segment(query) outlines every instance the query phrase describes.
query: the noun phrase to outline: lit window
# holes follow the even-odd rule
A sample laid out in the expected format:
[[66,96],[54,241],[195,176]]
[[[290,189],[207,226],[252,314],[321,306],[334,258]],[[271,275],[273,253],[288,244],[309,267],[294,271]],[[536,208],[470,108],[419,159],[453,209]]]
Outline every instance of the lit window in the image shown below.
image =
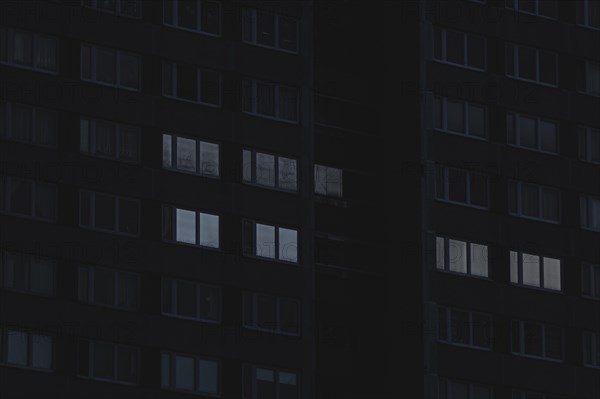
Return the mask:
[[564,360],[563,341],[563,329],[559,327],[537,323],[524,321],[511,321],[511,341],[512,353],[516,355],[527,356],[555,360]]
[[89,8],[95,9],[99,11],[115,14],[126,17],[137,18],[141,17],[142,0],[82,0],[82,5]]
[[488,208],[489,204],[488,193],[488,184],[489,177],[483,174],[456,168],[438,165],[436,169],[436,198],[440,200],[482,208]]
[[58,40],[52,37],[41,35],[35,33],[7,28],[2,28],[0,31],[0,63],[25,68],[32,69],[43,72],[58,73]]
[[3,287],[7,289],[35,294],[53,296],[55,291],[55,284],[56,262],[53,260],[36,256],[30,254],[1,251],[0,256]]
[[511,112],[507,112],[507,142],[513,145],[525,148],[558,154],[558,138],[559,126],[558,122],[533,116],[525,115]]
[[219,322],[221,309],[221,290],[219,287],[206,285],[184,280],[179,280],[167,278],[162,278],[162,313],[169,316],[186,318],[203,321]]
[[488,246],[480,244],[437,236],[436,239],[436,269],[483,277],[488,277]]
[[[19,367],[48,371],[54,369],[54,338],[50,335],[18,330],[7,329],[0,331],[5,334],[4,341],[6,344],[2,348],[2,359],[8,366]],[[0,342],[3,342],[2,337],[0,334]]]
[[274,399],[300,399],[300,379],[298,374],[294,372],[274,369],[272,368],[246,364],[243,369],[244,379],[243,392],[244,390],[244,398],[251,399],[271,398]]
[[435,27],[434,32],[434,59],[438,61],[483,71],[486,70],[486,40],[483,36],[442,28]]
[[215,248],[219,248],[219,216],[170,206],[163,206],[163,238],[168,241],[172,241],[206,247]]
[[244,221],[244,254],[248,256],[255,256],[265,258],[274,259],[287,262],[298,263],[298,242],[297,231],[292,229],[257,223],[249,221]]
[[78,281],[79,279],[78,292],[78,297],[81,302],[97,305],[132,310],[139,308],[139,274],[96,267],[88,266],[79,266]]
[[263,294],[245,292],[243,298],[243,302],[244,318],[243,323],[244,327],[248,328],[274,332],[282,334],[293,335],[299,335],[300,331],[300,302],[294,299]]
[[554,86],[558,86],[558,58],[556,53],[522,45],[510,44],[506,44],[506,75],[518,79]]
[[140,205],[138,200],[129,198],[119,197],[108,194],[92,192],[80,190],[80,226],[98,230],[109,231],[138,237],[139,233],[140,216],[139,211]]
[[53,222],[57,220],[57,186],[54,184],[41,182],[9,176],[0,176],[0,211],[15,215]]
[[173,170],[188,172],[204,176],[215,177],[220,177],[220,169],[219,160],[220,152],[219,145],[214,143],[164,133],[162,142],[163,146],[162,159],[163,168]]
[[442,97],[435,97],[435,129],[472,137],[485,138],[487,134],[486,110],[485,106],[459,100]]
[[562,273],[560,260],[553,258],[539,256],[522,252],[510,251],[510,267],[511,283],[520,285],[543,288],[557,291],[561,291],[561,277]]
[[268,118],[297,123],[299,119],[299,93],[297,88],[281,85],[277,83],[245,78],[242,83],[242,97],[243,103],[242,108],[243,112]]
[[243,8],[243,41],[250,44],[272,48],[297,53],[298,51],[298,23],[295,19],[256,9]]
[[140,129],[134,126],[124,125],[106,121],[81,117],[80,120],[80,151],[86,154],[129,162],[138,162],[140,150]]
[[204,0],[163,0],[163,24],[181,29],[193,31],[216,36],[220,35],[221,27],[221,15],[220,4],[218,1]]
[[559,223],[561,218],[560,205],[561,207],[561,198],[560,191],[555,189],[539,185],[513,181],[509,181],[508,185],[509,203],[509,213],[516,216],[544,221],[546,222]]
[[580,126],[578,128],[579,154],[579,158],[582,160],[595,163],[600,163],[600,129],[588,127]]
[[264,153],[251,150],[243,150],[243,174],[242,172],[243,181],[247,183],[253,183],[259,185],[276,188],[287,191],[297,191],[297,163],[295,159],[288,158]]
[[584,352],[583,356],[584,360],[584,365],[592,367],[600,368],[600,333],[585,331],[583,335],[583,348]]
[[315,164],[314,169],[315,193],[318,194],[333,197],[341,198],[343,194],[342,191],[342,184],[343,170],[341,169]]
[[577,24],[590,28],[600,29],[600,3],[596,0],[576,0],[577,12]]
[[117,382],[131,384],[137,384],[139,371],[139,349],[134,347],[98,341],[80,340],[78,344],[78,376],[86,378]]
[[219,363],[214,360],[207,359],[192,355],[179,354],[168,352],[161,352],[161,388],[176,391],[183,391],[215,395],[219,395],[220,376]]
[[524,13],[545,17],[555,19],[557,18],[557,0],[506,0],[506,7]]

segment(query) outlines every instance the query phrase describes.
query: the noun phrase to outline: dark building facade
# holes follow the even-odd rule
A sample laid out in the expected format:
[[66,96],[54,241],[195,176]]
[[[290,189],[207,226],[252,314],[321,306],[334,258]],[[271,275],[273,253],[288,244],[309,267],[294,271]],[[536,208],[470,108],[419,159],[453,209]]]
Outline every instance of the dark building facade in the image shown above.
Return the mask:
[[600,8],[597,1],[479,0],[353,2],[343,1],[84,0],[74,1],[2,1],[0,53],[0,183],[0,397],[5,398],[164,398],[205,397],[244,398],[432,398],[591,399],[600,396]]

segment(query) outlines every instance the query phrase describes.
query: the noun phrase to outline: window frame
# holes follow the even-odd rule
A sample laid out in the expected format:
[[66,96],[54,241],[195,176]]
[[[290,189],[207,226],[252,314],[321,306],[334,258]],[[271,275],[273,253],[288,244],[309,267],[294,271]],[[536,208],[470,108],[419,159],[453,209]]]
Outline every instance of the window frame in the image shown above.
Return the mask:
[[[162,59],[161,68],[161,95],[166,98],[190,103],[194,104],[198,104],[215,108],[221,108],[223,104],[223,74],[221,71],[214,69],[210,69],[192,65],[182,65],[185,67],[189,67],[196,70],[196,100],[190,100],[179,96],[177,89],[178,87],[178,69],[181,64],[177,62],[164,59]],[[211,72],[219,74],[219,99],[217,104],[205,101],[202,98],[202,84],[203,80],[202,75],[205,72],[209,73]],[[166,78],[165,76],[167,68],[171,69],[171,85],[174,94],[167,94],[164,84]]]
[[[56,298],[57,278],[57,262],[55,259],[48,257],[43,257],[27,253],[0,249],[0,274],[1,288],[14,292],[18,292],[50,298]],[[31,275],[32,277],[31,269],[32,261],[37,258],[51,263],[52,269],[52,282],[51,293],[38,292],[31,289]],[[25,268],[26,268],[25,289],[14,288],[8,286],[8,281],[5,277],[5,270],[7,262],[7,257],[11,255],[19,257],[26,263]]]
[[162,17],[162,25],[172,28],[218,38],[222,36],[223,20],[223,12],[222,2],[218,1],[207,1],[219,5],[219,22],[218,33],[214,33],[202,30],[202,3],[208,0],[196,0],[196,9],[199,10],[196,17],[196,25],[199,29],[192,29],[184,27],[178,25],[179,15],[179,0],[172,0],[172,10],[173,22],[172,24],[165,22],[166,15],[164,11],[166,2],[163,0],[161,9]]
[[590,21],[591,17],[589,7],[590,0],[579,0],[575,3],[577,8],[582,7],[581,12],[582,18],[583,16],[583,21],[580,20],[579,15],[578,9],[575,15],[577,15],[576,20],[576,25],[579,26],[584,27],[589,29],[600,30],[600,22],[598,26],[591,25]]
[[[14,142],[27,144],[47,148],[56,149],[58,145],[59,118],[59,114],[58,110],[26,104],[1,100],[0,103],[0,115],[4,116],[0,130],[0,138]],[[18,107],[27,107],[31,112],[32,120],[30,132],[31,140],[21,140],[13,136],[13,132],[14,128],[13,123],[13,111],[12,111],[14,104]],[[37,132],[38,122],[38,114],[40,111],[49,112],[54,115],[54,131],[53,144],[48,145],[40,142],[40,138]]]
[[[444,344],[488,351],[493,351],[493,319],[491,314],[482,312],[445,306],[438,306],[438,323],[440,319],[440,312],[444,313],[446,337],[445,338],[441,336],[441,326],[438,325],[437,332],[437,341]],[[454,342],[452,339],[452,315],[453,311],[468,313],[469,322],[468,323],[468,339],[469,343]],[[473,319],[474,315],[487,317],[489,322],[488,329],[490,347],[476,345],[474,342],[475,330],[478,323],[474,322]]]
[[521,0],[506,0],[505,7],[514,11],[514,12],[521,13],[551,20],[558,21],[558,3],[554,0],[554,7],[555,17],[547,16],[549,15],[540,14],[539,8],[539,0],[535,0],[535,5],[536,11],[534,12],[524,11],[518,8],[519,2]]
[[[451,29],[439,26],[434,26],[433,39],[434,46],[433,57],[433,61],[443,64],[454,66],[480,72],[486,72],[488,68],[488,57],[487,50],[488,48],[487,37],[483,35],[450,28]],[[452,62],[447,60],[447,30],[462,34],[463,38],[463,42],[462,46],[463,52],[463,63],[461,64]],[[468,64],[468,46],[469,36],[483,38],[484,48],[483,47],[484,63],[483,68],[474,67]],[[439,29],[441,34],[440,38],[440,52],[441,50],[440,58],[436,57],[435,53],[436,29]]]
[[[314,172],[314,195],[325,197],[343,199],[344,197],[344,186],[343,181],[344,169],[340,168],[333,167],[315,163],[313,168]],[[329,187],[328,171],[333,170],[339,172],[339,181],[340,191],[339,195],[330,192]],[[317,190],[318,185],[317,184],[318,178],[319,168],[323,168],[323,172],[325,173],[325,193],[319,193]]]
[[[562,221],[562,194],[561,190],[551,187],[534,183],[519,181],[510,179],[508,182],[508,189],[507,191],[509,199],[508,214],[516,217],[548,223],[561,225]],[[523,184],[537,188],[538,202],[537,207],[539,216],[537,217],[527,215],[523,213],[522,194],[522,188]],[[543,190],[555,191],[558,195],[558,202],[557,206],[558,216],[558,220],[544,219],[542,213],[544,204],[543,201]],[[512,213],[511,209],[511,201],[516,201],[517,211]],[[514,189],[515,198],[510,198],[511,184],[515,184]]]
[[140,0],[134,0],[137,2],[139,9],[139,15],[131,15],[123,13],[122,8],[122,0],[115,0],[116,7],[116,11],[113,11],[101,8],[98,7],[98,0],[81,0],[81,6],[96,11],[122,17],[140,20],[143,16],[143,9],[142,4],[144,3]]
[[[518,44],[511,42],[505,42],[505,76],[509,78],[537,84],[548,87],[559,88],[559,54],[553,51],[540,49],[541,48],[526,45]],[[521,47],[536,51],[535,52],[535,79],[530,79],[521,77],[519,61],[519,50]],[[541,81],[540,78],[541,75],[540,70],[540,52],[543,52],[553,54],[555,59],[554,72],[556,78],[554,84]],[[507,56],[512,46],[512,53],[513,64],[512,68],[514,72],[513,76],[509,73],[508,62],[511,59]]]
[[[600,97],[600,62],[587,59],[582,61],[583,72],[582,76],[583,80],[578,88],[577,92],[584,95],[591,96],[596,98]],[[588,91],[588,83],[591,75],[590,71],[592,64],[598,72],[598,84],[599,88],[598,92]]]
[[[301,117],[300,113],[301,107],[301,88],[266,80],[248,77],[242,77],[242,113],[276,121],[299,125],[301,121]],[[274,107],[274,116],[263,114],[258,112],[258,83],[274,86],[274,95],[273,99]],[[281,88],[294,90],[296,94],[296,120],[286,119],[280,116],[280,92]],[[251,103],[251,110],[244,109],[247,99],[243,97],[244,95],[244,91],[243,86],[249,82],[251,85],[251,98],[249,99]]]
[[[242,7],[242,42],[251,45],[275,50],[291,54],[300,54],[300,20],[295,17],[286,16],[269,11],[250,7]],[[272,46],[258,43],[257,38],[257,29],[258,31],[257,22],[259,13],[271,14],[274,18],[274,38],[275,44]],[[286,18],[294,20],[296,28],[296,49],[292,50],[286,49],[279,46],[280,42],[279,23],[280,18]],[[250,11],[252,23],[250,27],[252,40],[247,40],[244,36],[244,32],[246,28],[246,20],[245,13]]]
[[[141,200],[136,198],[120,196],[108,193],[95,191],[84,189],[79,190],[78,202],[79,206],[77,210],[78,212],[78,226],[81,228],[99,232],[103,232],[125,236],[139,238],[141,235]],[[115,229],[113,230],[101,228],[95,226],[95,202],[97,194],[113,198],[115,202]],[[119,200],[134,201],[137,205],[138,210],[137,217],[137,233],[135,234],[119,231],[120,212],[119,211]],[[81,216],[83,200],[82,195],[84,192],[88,194],[90,199],[89,206],[89,226],[82,223]]]
[[[511,344],[510,350],[512,355],[517,356],[548,361],[559,363],[565,363],[565,329],[561,326],[541,323],[539,322],[529,321],[517,319],[513,319],[510,326],[511,330]],[[525,323],[541,327],[541,343],[542,355],[534,355],[525,353]],[[547,357],[546,352],[546,329],[547,327],[560,329],[561,333],[561,359],[556,359],[551,357]],[[513,333],[513,327],[514,323],[518,323],[519,327],[519,338],[518,336],[519,345],[518,352],[513,347],[514,340]]]
[[[283,192],[296,194],[299,193],[300,175],[299,161],[295,158],[275,154],[271,152],[265,152],[243,147],[242,150],[242,183],[249,185]],[[274,184],[273,186],[262,184],[257,181],[257,171],[258,165],[256,160],[257,154],[272,156],[274,159]],[[283,158],[294,161],[296,166],[295,171],[295,183],[296,189],[293,190],[280,187],[279,164],[279,158]],[[247,166],[244,160],[244,152],[250,153],[250,180],[246,180],[244,177],[244,171]]]
[[[592,146],[592,135],[598,135],[598,143],[600,143],[600,128],[596,128],[588,126],[579,125],[577,128],[578,132],[578,140],[579,144],[578,155],[579,160],[590,163],[600,165],[600,147],[599,150],[599,157],[597,161],[592,158],[593,151]],[[582,143],[584,147],[582,149]]]
[[[595,264],[588,262],[581,262],[581,293],[582,297],[593,300],[600,300],[600,286],[596,286],[596,281],[600,282],[600,268],[600,264]],[[586,281],[586,268],[589,268],[589,272],[587,274],[588,283],[588,287],[584,289]],[[590,295],[585,294],[585,289],[589,288]],[[598,295],[595,293],[598,292]],[[595,277],[598,275],[599,277]]]
[[[136,346],[96,340],[85,338],[79,338],[77,344],[77,353],[76,376],[83,379],[107,382],[121,385],[136,386],[140,384],[140,375],[141,363],[140,348]],[[115,378],[107,378],[94,376],[93,373],[94,369],[93,364],[94,364],[95,348],[94,344],[103,344],[112,346],[113,358],[112,373]],[[136,354],[137,370],[135,382],[125,381],[117,379],[118,373],[118,364],[119,360],[118,353],[121,348],[133,349]],[[84,345],[86,342],[88,346],[87,348],[88,366],[87,364],[88,375],[80,374],[80,345]]]
[[[179,278],[164,276],[161,277],[161,315],[168,317],[202,322],[214,324],[222,324],[223,302],[222,286],[212,284],[208,284],[187,280],[183,280]],[[194,284],[195,288],[195,293],[194,291],[197,317],[193,317],[182,315],[177,313],[178,302],[177,297],[177,282],[186,282]],[[216,289],[218,292],[217,298],[218,302],[218,312],[217,319],[212,319],[201,316],[200,304],[202,288]],[[170,313],[164,311],[165,291],[165,284],[171,284],[171,309],[175,311]]]
[[[296,379],[296,385],[298,393],[298,398],[302,398],[303,393],[301,387],[301,375],[298,371],[285,368],[270,366],[266,366],[248,363],[243,363],[242,368],[242,380],[243,382],[242,387],[244,394],[244,399],[260,399],[257,395],[257,380],[256,373],[257,369],[272,371],[273,373],[274,379],[273,383],[275,388],[275,399],[281,399],[280,395],[279,380],[279,374],[282,373],[294,374]],[[251,396],[247,397],[245,395],[249,393]],[[245,385],[250,381],[250,386]],[[250,372],[250,376],[246,375]]]
[[[5,27],[0,28],[0,41],[2,34],[6,34],[7,49],[6,47],[7,61],[0,59],[0,64],[23,69],[54,75],[59,75],[60,69],[60,40],[58,37],[45,34],[42,34],[28,30]],[[55,46],[55,61],[56,65],[54,70],[46,69],[36,66],[35,52],[36,48],[36,43],[41,38],[54,40]],[[14,62],[14,32],[31,35],[31,45],[32,65],[25,65]]]
[[[487,105],[472,102],[461,99],[447,97],[445,96],[435,96],[434,101],[434,123],[433,130],[441,132],[483,141],[489,141],[489,131],[488,114],[489,114]],[[448,100],[455,102],[460,102],[463,106],[463,117],[465,124],[465,131],[463,132],[456,131],[448,129],[448,115],[447,104]],[[469,107],[474,106],[484,109],[484,136],[480,136],[469,133]],[[440,101],[440,108],[441,114],[437,115],[437,111],[436,101]],[[437,119],[439,116],[442,126],[440,127],[436,127]]]
[[[560,156],[560,122],[557,120],[529,114],[525,114],[514,111],[506,111],[506,123],[507,145],[511,147],[533,151],[551,155],[555,155]],[[536,146],[535,148],[528,147],[521,144],[521,132],[520,119],[523,118],[534,119],[535,124]],[[542,149],[542,132],[539,125],[543,122],[553,124],[556,129],[556,135],[555,140],[556,152],[554,152]],[[509,117],[513,118],[514,143],[511,142],[509,136]]]
[[[49,223],[57,223],[59,220],[59,206],[58,202],[59,198],[58,185],[54,183],[47,182],[23,178],[15,176],[0,175],[0,185],[3,189],[4,193],[0,190],[0,196],[4,195],[4,199],[0,199],[0,214],[5,214],[21,218]],[[12,211],[10,194],[11,192],[11,185],[14,179],[20,180],[24,183],[28,183],[31,184],[31,207],[30,211],[27,215],[18,213]],[[50,219],[36,216],[36,185],[46,185],[53,188],[54,218]]]
[[[161,208],[162,210],[162,232],[161,237],[164,242],[190,246],[196,248],[206,249],[216,251],[222,251],[221,247],[222,241],[221,216],[220,214],[210,213],[188,208],[184,208],[173,205],[163,203]],[[178,241],[176,236],[177,222],[177,210],[192,212],[195,214],[195,242],[194,244],[183,241]],[[212,216],[216,216],[218,219],[218,237],[219,241],[217,246],[211,246],[201,245],[200,230],[200,218],[202,214]],[[168,212],[169,207],[171,211],[170,219],[173,225],[170,228],[173,238],[169,238],[165,237],[166,232],[167,232],[165,224],[165,212]]]
[[[436,256],[435,261],[435,269],[440,272],[482,279],[487,280],[491,280],[490,271],[490,245],[457,238],[453,236],[439,235],[435,234],[435,252]],[[467,271],[466,273],[450,270],[450,240],[459,241],[465,243],[466,257],[467,261],[466,263]],[[472,244],[476,245],[485,246],[487,250],[487,256],[486,260],[487,266],[487,276],[472,274],[472,265],[471,246]],[[443,258],[444,268],[442,269],[438,267],[438,252],[437,239],[443,239],[444,243]]]
[[[222,393],[222,362],[216,358],[208,356],[185,353],[177,351],[161,350],[160,353],[160,372],[161,374],[160,389],[170,391],[214,397],[219,397]],[[176,380],[175,367],[177,356],[188,358],[192,358],[194,362],[194,390],[188,390],[176,387]],[[196,389],[200,383],[200,371],[198,366],[200,361],[207,361],[216,363],[217,373],[217,379],[216,383],[217,389],[217,393],[212,393],[202,392]],[[163,385],[162,376],[164,366],[163,363],[163,356],[165,355],[169,356],[169,382],[168,386]]]
[[[516,253],[517,259],[517,282],[512,281],[512,272],[510,278],[510,282],[511,286],[514,286],[540,290],[553,293],[564,293],[564,264],[563,259],[546,256],[541,255],[537,253],[531,253],[520,250],[509,250],[509,268],[512,261],[512,253]],[[530,285],[523,283],[523,259],[524,255],[539,257],[538,258],[539,278],[540,284],[539,286],[535,285]],[[544,286],[545,266],[545,259],[550,259],[559,261],[560,269],[560,289],[547,288]]]
[[[107,268],[85,264],[79,264],[77,267],[77,298],[78,302],[88,305],[97,306],[113,309],[135,312],[140,310],[141,286],[141,277],[139,273],[125,270]],[[96,271],[102,271],[111,273],[113,288],[114,290],[112,304],[106,304],[98,303],[94,300],[95,296],[95,291]],[[123,275],[136,276],[137,292],[135,296],[136,303],[136,307],[129,307],[119,306],[119,302],[118,298],[122,282]],[[81,284],[84,277],[82,269],[87,269],[87,289],[86,287],[88,300],[84,299],[83,288]]]
[[492,387],[484,384],[471,382],[463,380],[458,380],[453,378],[449,378],[439,377],[438,379],[439,397],[446,399],[456,399],[449,393],[451,384],[460,384],[468,386],[468,396],[470,399],[474,395],[473,391],[476,386],[483,387],[487,389],[489,393],[488,399],[492,399],[494,396],[494,391]]
[[[79,147],[79,152],[84,155],[99,158],[119,161],[131,164],[140,164],[141,152],[141,145],[142,131],[141,127],[112,121],[85,116],[81,115],[79,119],[80,120],[79,137],[80,144]],[[97,136],[96,134],[98,122],[110,124],[114,126],[114,135],[115,141],[114,156],[110,156],[99,153],[96,150],[96,142]],[[120,149],[121,129],[124,128],[134,128],[137,132],[137,158],[134,160],[120,157]],[[81,125],[85,120],[87,124],[87,130],[88,150],[84,152],[82,149],[82,140],[81,140],[83,133],[81,129]]]
[[[268,261],[300,266],[301,265],[300,236],[300,231],[296,228],[291,227],[278,224],[273,224],[257,221],[252,219],[244,218],[242,221],[242,232],[243,254],[246,257]],[[275,245],[274,246],[274,257],[261,256],[256,253],[256,226],[257,224],[274,228]],[[279,258],[279,242],[280,241],[279,234],[280,228],[291,230],[296,232],[296,262]],[[252,237],[250,238],[246,237],[246,232],[247,226],[252,226]],[[249,250],[251,246],[251,251]]]
[[[596,232],[600,232],[600,198],[596,196],[590,195],[580,194],[580,227],[583,229]],[[597,228],[594,228],[594,221],[596,217],[598,219]],[[598,215],[596,215],[594,211],[595,209],[599,209]],[[597,208],[592,205],[597,201],[598,205]]]
[[[435,199],[438,201],[451,204],[459,205],[482,210],[490,210],[490,175],[476,171],[472,171],[467,169],[458,168],[441,164],[436,164],[436,180],[439,172],[439,168],[442,168],[443,172],[444,192],[444,198],[439,197],[440,193],[438,193],[437,184],[435,186]],[[449,194],[450,184],[449,173],[450,169],[463,172],[466,174],[466,202],[462,202],[449,199]],[[471,175],[479,175],[485,177],[486,181],[486,190],[487,206],[482,206],[471,203]]]
[[[302,333],[301,301],[295,298],[250,291],[243,291],[242,296],[242,326],[246,329],[271,333],[293,337],[300,337]],[[257,326],[258,316],[259,311],[258,302],[259,297],[267,297],[275,300],[276,310],[276,326],[272,328]],[[295,304],[297,308],[297,333],[289,332],[283,330],[282,315],[282,301],[288,301]],[[251,303],[252,315],[247,315],[247,299],[251,299]],[[247,323],[248,319],[252,321],[252,325]]]
[[[56,334],[21,328],[0,327],[0,365],[9,367],[47,373],[54,373],[56,370]],[[15,364],[8,361],[8,335],[12,332],[26,334],[27,339],[26,348],[26,358],[27,356],[26,365]],[[51,343],[50,344],[51,353],[50,360],[50,368],[33,367],[33,344],[34,336],[38,335],[50,338]]]
[[[79,47],[80,49],[80,72],[79,76],[81,81],[135,92],[143,92],[143,56],[138,53],[105,46],[101,46],[87,42],[81,42]],[[114,67],[115,79],[115,83],[110,83],[97,80],[97,50],[101,50],[113,52],[115,56],[115,63]],[[121,59],[122,55],[135,56],[138,60],[138,77],[139,87],[133,87],[122,85],[120,81],[121,79]],[[83,48],[88,46],[89,52],[89,69],[90,77],[88,78],[83,76],[83,69],[84,61]]]
[[[583,355],[583,366],[591,368],[600,369],[600,332],[596,332],[587,330],[584,330],[583,333],[582,343]],[[591,363],[587,363],[587,351],[585,350],[589,350],[589,354],[591,359]],[[588,348],[587,341],[588,336],[591,347]]]
[[[170,136],[171,154],[171,167],[165,167],[164,158],[162,159],[161,164],[162,169],[164,170],[204,177],[219,180],[222,178],[221,173],[222,147],[220,143],[214,141],[210,141],[187,135],[183,135],[171,132],[162,131],[161,136],[162,139],[161,144],[161,148],[164,155],[164,141],[166,136]],[[189,140],[193,140],[195,142],[196,168],[195,166],[196,171],[194,172],[187,170],[177,168],[177,153],[178,155],[177,142],[178,138]],[[207,144],[216,145],[218,148],[218,158],[217,173],[216,175],[202,172],[202,167],[201,148],[202,144]]]

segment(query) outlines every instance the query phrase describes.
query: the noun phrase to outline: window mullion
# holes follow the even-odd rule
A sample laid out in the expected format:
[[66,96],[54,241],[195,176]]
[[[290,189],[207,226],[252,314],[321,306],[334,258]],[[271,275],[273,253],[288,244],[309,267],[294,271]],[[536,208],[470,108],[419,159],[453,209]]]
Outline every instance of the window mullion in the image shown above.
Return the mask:
[[540,50],[538,49],[535,50],[536,58],[536,76],[535,78],[536,82],[540,82]]
[[116,73],[115,78],[116,85],[119,86],[121,85],[120,78],[120,65],[121,55],[121,51],[115,51],[115,64],[114,68]]
[[539,265],[538,265],[540,277],[540,287],[545,288],[544,283],[544,272],[545,268],[544,263],[544,258],[543,256],[539,256]]
[[196,212],[195,210],[196,228],[196,235],[195,239],[196,245],[200,245],[201,240],[200,237],[200,212]]
[[471,253],[470,248],[471,250],[471,244],[470,242],[466,242],[466,252],[465,257],[466,255],[467,274],[471,275]]
[[274,259],[279,259],[279,227],[275,227],[275,248]]
[[258,112],[258,83],[256,79],[252,79],[252,112],[255,114],[259,113]]
[[449,270],[449,239],[446,237],[444,237],[444,270]]
[[516,78],[520,78],[519,62],[518,57],[519,52],[518,51],[518,46],[516,45],[512,45],[513,57],[513,63],[514,75]]
[[522,321],[519,321],[519,339],[520,353],[525,354],[525,333],[524,324],[526,324]]
[[275,110],[274,108],[274,113],[276,118],[281,118],[280,112],[280,100],[279,96],[280,92],[280,85],[276,84],[275,86],[274,84],[274,91],[275,95],[274,99],[275,99],[274,104]]
[[87,341],[88,349],[88,361],[89,375],[90,377],[94,377],[94,369],[93,364],[94,366],[95,347],[92,341],[90,340],[91,341]]

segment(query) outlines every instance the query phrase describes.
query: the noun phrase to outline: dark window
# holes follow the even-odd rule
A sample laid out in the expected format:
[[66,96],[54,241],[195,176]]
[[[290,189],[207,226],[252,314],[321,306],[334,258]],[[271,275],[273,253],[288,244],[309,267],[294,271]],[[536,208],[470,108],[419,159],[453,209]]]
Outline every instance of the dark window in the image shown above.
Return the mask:
[[30,32],[6,28],[0,29],[0,62],[4,64],[34,69],[38,71],[54,73],[58,73],[58,40],[55,38],[41,35]]
[[39,219],[49,221],[57,221],[57,186],[53,184],[40,182],[8,176],[0,176],[0,196],[2,196],[2,201],[0,201],[0,210],[11,214]]
[[80,152],[99,157],[104,157],[129,162],[138,162],[139,160],[141,132],[139,128],[131,126],[118,124],[111,122],[81,117],[80,120]]
[[243,301],[244,317],[244,326],[250,328],[271,331],[283,334],[299,335],[300,329],[300,324],[299,313],[300,305],[299,301],[290,298],[278,297],[270,295],[255,293],[244,293]]
[[13,329],[4,329],[0,331],[0,341],[5,343],[2,348],[2,360],[8,366],[22,367],[40,370],[52,370],[54,367],[54,340],[53,336],[41,333],[29,332]]
[[434,33],[434,58],[440,61],[481,70],[486,70],[486,40],[484,37],[454,30],[441,28],[435,28]]
[[488,192],[489,176],[460,169],[438,165],[436,168],[436,198],[443,200],[471,205],[473,206],[487,208],[489,204]]
[[559,327],[524,321],[512,321],[512,350],[513,354],[525,355],[555,360],[563,360],[563,330]]
[[221,98],[220,92],[221,88],[221,76],[220,72],[207,70],[187,65],[173,63],[164,61],[163,64],[163,88],[162,92],[164,96],[215,106],[220,106]]
[[247,43],[298,53],[298,21],[292,18],[281,16],[265,11],[247,8],[243,8],[243,41]]
[[23,142],[42,146],[55,147],[57,139],[58,119],[58,113],[49,109],[29,106],[28,105],[0,102],[0,136],[10,140]]
[[137,348],[129,346],[112,344],[106,342],[81,340],[78,345],[78,374],[80,377],[105,380],[131,384],[137,384],[138,379],[139,357],[139,352]]
[[582,295],[589,298],[600,299],[600,265],[596,265],[587,263],[582,263]]
[[300,378],[298,374],[294,372],[273,369],[271,368],[246,364],[244,367],[244,379],[243,377],[244,398],[253,399],[271,398],[272,399],[300,399]]
[[554,86],[557,86],[558,61],[556,53],[542,50],[536,48],[520,45],[510,44],[506,44],[506,74],[515,78],[522,79]]
[[162,308],[163,314],[180,317],[196,319],[196,320],[218,322],[220,321],[220,313],[221,291],[219,287],[200,284],[188,281],[163,278],[162,283]]
[[137,91],[141,90],[141,58],[138,54],[107,48],[86,44],[81,44],[81,79],[118,87],[131,89]]
[[291,122],[298,122],[299,118],[299,93],[297,88],[280,85],[273,82],[260,81],[255,79],[243,79],[242,85],[243,93],[243,112]]
[[208,0],[163,0],[163,24],[183,29],[214,35],[220,35],[221,24],[220,15],[220,2]]
[[441,307],[438,310],[438,340],[453,344],[464,345],[482,348],[491,348],[491,317],[485,314],[456,309],[452,309]]
[[8,252],[2,251],[0,254],[0,266],[2,285],[6,289],[50,296],[54,295],[55,287],[56,262],[53,260],[23,253]]
[[79,280],[78,297],[81,302],[98,305],[133,310],[139,308],[139,299],[140,281],[139,274],[130,272],[112,270],[103,268],[88,266],[79,266]]
[[520,182],[513,181],[509,181],[509,212],[514,215],[524,217],[533,218],[544,221],[557,223],[560,222],[560,213],[561,197],[559,191],[552,188]]
[[576,2],[577,10],[577,24],[584,26],[591,28],[600,29],[600,2],[593,0],[579,0]]
[[137,18],[141,17],[142,0],[83,0],[83,6],[101,11],[115,14],[126,17]]
[[583,351],[584,365],[592,367],[600,367],[600,332],[596,332],[584,331],[583,336]]
[[192,355],[179,354],[168,352],[161,352],[161,388],[169,390],[186,391],[212,395],[219,395],[220,375],[219,364],[217,361],[203,358]]
[[100,193],[80,191],[80,226],[87,227],[95,229],[111,231],[134,236],[139,235],[139,226],[140,220],[138,200],[116,197],[112,195]]

